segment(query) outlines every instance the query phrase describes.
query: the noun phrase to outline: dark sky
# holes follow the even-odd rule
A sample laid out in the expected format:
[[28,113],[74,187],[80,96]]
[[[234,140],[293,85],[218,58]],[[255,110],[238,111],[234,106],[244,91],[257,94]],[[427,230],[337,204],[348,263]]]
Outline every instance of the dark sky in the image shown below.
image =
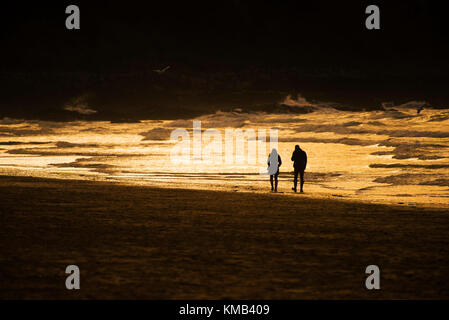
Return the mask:
[[[0,103],[5,109],[21,99],[15,96],[19,87],[28,89],[22,104],[27,105],[36,100],[36,91],[48,95],[54,82],[59,83],[55,77],[45,80],[41,89],[19,80],[11,84],[10,75],[26,73],[27,77],[38,78],[45,72],[51,75],[62,72],[110,75],[122,72],[134,72],[171,65],[177,80],[183,77],[190,79],[190,85],[203,92],[196,77],[219,73],[236,72],[237,81],[244,83],[250,77],[252,91],[271,89],[281,92],[304,91],[313,98],[337,99],[337,93],[343,90],[348,98],[341,103],[376,104],[375,96],[381,100],[397,94],[403,99],[410,93],[417,92],[418,98],[434,97],[437,104],[445,103],[448,96],[443,92],[447,84],[449,47],[445,8],[437,1],[390,1],[386,2],[350,1],[237,1],[82,1],[5,1],[1,5],[0,31],[2,47],[0,58],[2,76],[1,83],[8,84],[11,94]],[[59,103],[73,95],[93,92],[106,111],[115,107],[103,100],[100,87],[85,76],[85,86],[66,84],[79,89],[61,94],[57,101],[49,98],[46,103]],[[65,29],[65,6],[76,3],[81,9],[81,30],[71,31]],[[365,7],[370,4],[377,4],[381,11],[381,30],[370,31],[365,28]],[[162,86],[169,91],[173,88],[186,85],[167,80]],[[212,95],[229,94],[217,84]],[[199,94],[190,104],[209,101]],[[365,85],[359,88],[349,85],[356,78]],[[124,85],[108,82],[108,90]],[[143,108],[142,94],[134,101]],[[144,78],[149,83],[160,80]],[[349,84],[339,88],[337,82]],[[385,82],[394,85],[383,85],[379,82]],[[265,81],[267,73],[271,80]],[[405,86],[398,86],[404,80]]]
[[[315,63],[325,65],[338,63],[343,66],[366,62],[415,61],[432,66],[436,60],[446,60],[448,52],[448,40],[445,11],[441,5],[430,1],[390,1],[378,4],[381,10],[381,31],[367,31],[364,25],[366,6],[372,2],[366,1],[188,1],[77,1],[51,1],[2,1],[1,31],[2,35],[2,60],[8,67],[81,68],[94,68],[101,64],[111,68],[161,60],[170,60],[188,63],[196,61],[226,63],[252,62],[261,64],[282,63],[291,66],[300,66]],[[81,10],[81,31],[69,31],[65,29],[65,6],[72,3],[78,4]]]

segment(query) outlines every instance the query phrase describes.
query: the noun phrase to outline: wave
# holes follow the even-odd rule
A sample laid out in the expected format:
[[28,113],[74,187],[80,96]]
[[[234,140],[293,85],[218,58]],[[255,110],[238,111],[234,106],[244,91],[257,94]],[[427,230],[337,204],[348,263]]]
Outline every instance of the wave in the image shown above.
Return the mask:
[[411,174],[407,173],[405,174],[393,175],[389,176],[376,178],[374,182],[390,184],[395,185],[413,185],[417,184],[422,185],[438,186],[449,187],[449,179],[444,178],[440,178],[434,179],[434,175],[428,174]]
[[449,164],[402,164],[398,163],[390,164],[382,164],[376,163],[374,164],[370,164],[369,167],[372,168],[405,168],[426,169],[440,169],[449,168]]

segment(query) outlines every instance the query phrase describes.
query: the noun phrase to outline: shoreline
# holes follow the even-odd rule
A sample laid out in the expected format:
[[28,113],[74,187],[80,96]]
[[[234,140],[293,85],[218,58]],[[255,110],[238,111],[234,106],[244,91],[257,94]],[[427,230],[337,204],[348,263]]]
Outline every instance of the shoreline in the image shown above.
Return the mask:
[[[186,182],[182,181],[165,184],[158,181],[152,181],[150,182],[137,180],[133,182],[127,179],[116,179],[102,178],[92,179],[73,176],[67,178],[51,177],[43,177],[27,175],[8,175],[0,174],[0,184],[5,180],[18,181],[23,180],[47,182],[54,182],[61,181],[87,183],[110,185],[132,187],[139,187],[152,189],[171,190],[185,190],[202,192],[206,192],[250,194],[265,195],[271,195],[279,197],[302,198],[321,201],[337,201],[346,202],[363,205],[376,205],[403,208],[409,208],[423,210],[431,210],[444,211],[449,209],[449,204],[421,202],[412,202],[411,204],[400,201],[403,200],[409,200],[408,198],[404,199],[399,198],[394,200],[382,201],[376,199],[364,200],[358,199],[347,194],[327,192],[320,191],[316,192],[307,190],[311,185],[315,190],[316,186],[312,184],[306,184],[306,193],[295,193],[291,191],[290,184],[292,181],[293,174],[283,172],[281,176],[281,180],[283,187],[276,193],[269,191],[269,184],[268,175],[266,182],[267,186],[266,190],[257,188],[249,187],[245,185],[238,185],[229,183],[213,185],[204,185],[198,184],[197,187],[188,187]],[[204,186],[213,187],[214,189],[208,188]],[[290,185],[285,187],[286,183]]]

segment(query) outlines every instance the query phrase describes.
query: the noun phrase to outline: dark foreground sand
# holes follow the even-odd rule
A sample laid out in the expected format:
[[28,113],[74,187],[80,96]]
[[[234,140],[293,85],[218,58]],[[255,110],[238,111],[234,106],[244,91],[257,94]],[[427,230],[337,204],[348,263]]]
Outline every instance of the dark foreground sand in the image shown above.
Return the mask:
[[[89,298],[214,299],[229,298],[260,299],[370,298],[449,298],[449,213],[445,211],[413,209],[339,201],[316,200],[300,196],[158,189],[143,187],[132,187],[101,183],[0,177],[0,298]],[[381,290],[369,291],[364,288],[365,266],[376,263],[381,269]],[[65,267],[70,264],[79,265],[81,272],[81,290],[65,290]]]

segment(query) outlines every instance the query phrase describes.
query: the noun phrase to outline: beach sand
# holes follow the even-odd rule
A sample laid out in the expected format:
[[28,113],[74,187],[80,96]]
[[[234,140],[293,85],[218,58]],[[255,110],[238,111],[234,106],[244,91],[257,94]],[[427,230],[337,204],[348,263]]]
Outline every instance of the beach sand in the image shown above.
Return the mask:
[[[0,298],[5,299],[241,299],[412,299],[449,298],[449,212],[445,210],[367,204],[351,201],[314,199],[310,194],[264,194],[155,188],[80,181],[49,180],[21,177],[0,177]],[[65,267],[72,264],[79,266],[81,274],[81,290],[65,289]],[[365,267],[373,264],[381,267],[380,290],[366,290],[365,285]]]

